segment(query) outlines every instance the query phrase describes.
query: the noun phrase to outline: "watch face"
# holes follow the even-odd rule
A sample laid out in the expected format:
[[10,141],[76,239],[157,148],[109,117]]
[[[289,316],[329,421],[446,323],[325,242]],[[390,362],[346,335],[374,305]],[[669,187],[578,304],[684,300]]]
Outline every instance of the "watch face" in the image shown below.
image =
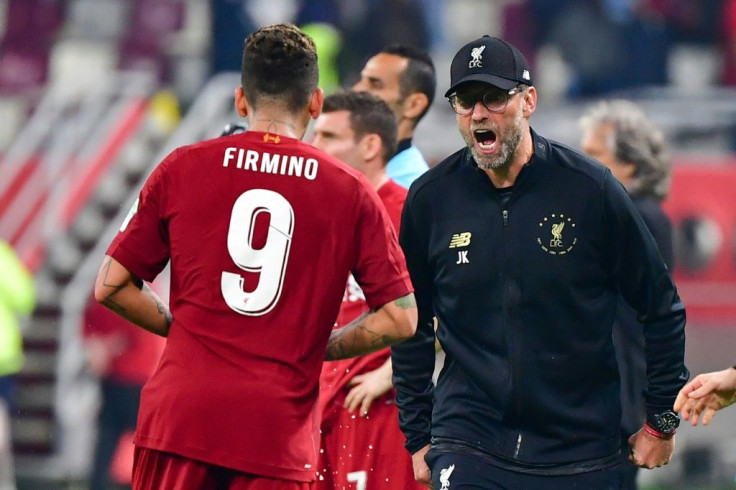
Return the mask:
[[658,431],[667,434],[674,432],[679,425],[679,417],[676,413],[669,411],[657,415],[655,418],[656,423],[654,428]]

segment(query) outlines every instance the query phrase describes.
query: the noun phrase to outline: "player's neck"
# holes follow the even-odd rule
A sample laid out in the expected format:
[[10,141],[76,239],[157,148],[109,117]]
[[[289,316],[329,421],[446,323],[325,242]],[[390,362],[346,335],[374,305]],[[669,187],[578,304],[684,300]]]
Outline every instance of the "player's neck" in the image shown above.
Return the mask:
[[386,183],[390,179],[385,171],[385,165],[381,170],[371,173],[367,173],[365,174],[370,183],[371,183],[376,191]]
[[262,113],[258,113],[248,118],[250,131],[265,132],[298,139],[302,138],[305,132],[305,127],[297,121],[295,117],[289,114],[283,113],[276,114]]
[[414,130],[414,121],[406,118],[402,118],[398,123],[398,127],[397,136],[399,141],[413,138]]

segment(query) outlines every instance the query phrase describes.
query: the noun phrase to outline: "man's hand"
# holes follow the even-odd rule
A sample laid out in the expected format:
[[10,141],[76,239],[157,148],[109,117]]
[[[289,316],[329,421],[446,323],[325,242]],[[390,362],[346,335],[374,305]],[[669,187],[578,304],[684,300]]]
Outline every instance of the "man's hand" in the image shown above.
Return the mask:
[[698,375],[681,389],[676,399],[673,409],[677,412],[681,412],[684,419],[689,420],[693,426],[697,426],[701,413],[703,425],[708,425],[715,412],[736,402],[736,369],[729,368],[725,370]]
[[640,430],[629,438],[630,452],[629,457],[629,461],[638,467],[650,469],[662,466],[668,464],[675,446],[675,435],[665,439],[653,435],[648,432],[643,426]]
[[392,388],[391,378],[392,374],[391,360],[389,358],[383,365],[376,370],[354,376],[349,382],[348,385],[353,387],[345,398],[344,406],[351,413],[360,407],[360,415],[365,417],[368,413],[369,408],[372,402],[387,392]]
[[412,455],[412,460],[415,480],[420,483],[431,489],[433,488],[431,477],[430,470],[425,460],[425,456],[430,449],[430,445],[428,444],[413,454]]

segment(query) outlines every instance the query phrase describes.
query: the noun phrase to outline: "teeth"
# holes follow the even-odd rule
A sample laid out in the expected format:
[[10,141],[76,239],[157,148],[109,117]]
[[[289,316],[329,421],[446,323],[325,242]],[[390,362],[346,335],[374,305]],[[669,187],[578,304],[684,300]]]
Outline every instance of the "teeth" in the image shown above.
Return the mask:
[[495,146],[495,138],[489,136],[493,135],[492,131],[485,129],[478,129],[474,131],[476,141],[479,147],[485,150],[489,150]]

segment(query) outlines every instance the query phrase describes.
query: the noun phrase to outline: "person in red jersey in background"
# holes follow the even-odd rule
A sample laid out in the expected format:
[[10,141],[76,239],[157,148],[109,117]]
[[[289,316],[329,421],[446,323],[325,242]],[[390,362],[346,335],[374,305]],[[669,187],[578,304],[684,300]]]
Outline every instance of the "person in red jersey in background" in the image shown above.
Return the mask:
[[[320,376],[321,448],[317,467],[319,475],[316,490],[351,489],[371,490],[424,488],[414,480],[411,457],[403,450],[404,437],[398,426],[398,412],[394,402],[390,349],[386,348],[357,358],[325,362]],[[397,121],[390,108],[382,99],[366,92],[335,93],[326,97],[322,113],[315,122],[313,144],[364,174],[376,190],[395,228],[399,229],[401,211],[407,194],[407,190],[388,177],[386,167],[397,146]],[[362,291],[352,276],[348,280],[336,328],[342,327],[369,309]]]
[[[84,312],[82,332],[89,370],[100,379],[100,405],[94,459],[90,481],[90,490],[105,490],[110,484],[110,475],[112,463],[122,437],[126,432],[134,430],[137,418],[141,389],[157,365],[164,343],[163,338],[132,325],[125,319],[113,313],[90,297]],[[132,459],[132,446],[123,446],[129,451],[128,456]]]
[[[404,260],[392,226],[375,191],[361,174],[301,140],[311,119],[320,115],[323,97],[318,81],[317,58],[313,41],[293,25],[264,26],[247,37],[243,56],[242,85],[235,90],[235,107],[247,119],[249,131],[176,149],[151,173],[129,215],[108,250],[95,283],[95,299],[142,327],[168,338],[160,364],[143,389],[135,439],[133,486],[137,489],[307,490],[315,481],[319,422],[317,407],[319,375],[323,361],[365,354],[409,338],[416,329],[416,308]],[[371,310],[340,330],[333,330],[347,278],[352,272],[364,292]],[[143,281],[152,281],[171,260],[170,310]]]

